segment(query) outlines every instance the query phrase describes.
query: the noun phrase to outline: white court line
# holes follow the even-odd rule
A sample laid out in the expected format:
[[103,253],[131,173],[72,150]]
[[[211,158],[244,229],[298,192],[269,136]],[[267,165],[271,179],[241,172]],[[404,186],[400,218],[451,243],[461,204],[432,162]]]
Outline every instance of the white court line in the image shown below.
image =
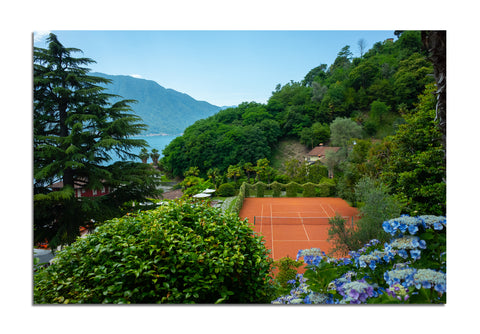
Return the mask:
[[[263,224],[263,222],[260,222],[260,233],[262,232]],[[264,217],[263,216],[263,210],[264,204],[262,204],[261,213],[261,217]],[[262,219],[264,218],[262,218],[260,218]]]
[[333,213],[333,217],[332,215],[333,218],[337,213],[330,205],[331,204],[326,204],[329,206]]
[[[274,241],[273,228],[273,224],[271,223],[271,231],[272,247],[272,258],[276,258],[274,256]],[[270,213],[271,221],[272,221],[273,214],[272,205],[270,202]]]
[[320,204],[320,206],[325,213],[326,217],[330,217],[330,216],[326,211],[322,204]]
[[303,225],[303,220],[299,212],[298,215],[301,220],[301,223],[305,233],[307,237],[307,241],[310,241],[310,239],[305,227],[304,223]]
[[[300,240],[294,239],[292,240],[277,240],[280,242],[302,242],[306,240]],[[308,241],[316,242],[321,241],[326,242],[329,240],[327,239],[313,239],[315,240],[310,240]]]

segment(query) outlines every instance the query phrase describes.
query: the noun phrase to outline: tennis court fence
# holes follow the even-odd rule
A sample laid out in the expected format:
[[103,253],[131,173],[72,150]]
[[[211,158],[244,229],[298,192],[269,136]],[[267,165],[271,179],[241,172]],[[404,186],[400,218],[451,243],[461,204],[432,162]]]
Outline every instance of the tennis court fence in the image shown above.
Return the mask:
[[[262,224],[263,225],[324,225],[329,225],[329,220],[335,217],[302,217],[298,216],[294,217],[286,217],[264,216],[254,216],[254,225]],[[353,227],[354,217],[352,216],[342,216],[341,218],[345,220],[349,223],[351,222],[351,226]]]

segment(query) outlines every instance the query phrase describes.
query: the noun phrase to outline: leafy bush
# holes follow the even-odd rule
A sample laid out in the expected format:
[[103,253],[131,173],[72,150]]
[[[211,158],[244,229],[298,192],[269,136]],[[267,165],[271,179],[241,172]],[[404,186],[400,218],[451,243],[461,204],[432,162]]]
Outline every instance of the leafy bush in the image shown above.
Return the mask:
[[181,183],[184,190],[183,191],[183,196],[188,197],[192,196],[201,192],[209,188],[214,188],[213,183],[209,180],[205,180],[202,178],[197,177],[193,176],[187,176]]
[[278,298],[271,303],[278,304],[357,304],[366,303],[377,304],[390,303],[441,304],[446,303],[446,218],[442,216],[424,216],[412,217],[404,215],[400,217],[383,222],[382,226],[384,231],[394,237],[389,243],[382,244],[377,240],[372,240],[357,251],[350,252],[350,257],[338,259],[328,257],[319,249],[300,250],[297,256],[297,260],[302,257],[307,264],[307,269],[304,274],[297,274],[296,280],[292,281],[290,294]]
[[219,209],[213,208],[207,203],[190,200],[171,201],[156,210],[141,212],[108,221],[92,234],[80,239],[60,252],[51,266],[38,272],[34,278],[34,303],[262,303],[270,300],[271,288],[269,276],[272,262],[260,237],[254,235],[248,223],[241,220],[234,214],[223,215]]
[[227,197],[236,195],[235,194],[235,190],[234,186],[228,183],[225,183],[220,185],[217,191],[217,194],[222,197]]
[[337,212],[336,216],[329,219],[328,240],[333,245],[332,252],[334,254],[338,254],[343,255],[348,254],[349,251],[354,249],[357,244],[354,236],[355,230],[351,228],[352,223],[346,219],[342,218]]
[[291,180],[290,179],[287,175],[281,174],[277,174],[279,175],[276,175],[274,180],[277,182],[286,184],[287,183]]
[[372,239],[378,239],[381,243],[388,241],[388,236],[381,228],[381,224],[386,220],[399,216],[401,212],[402,206],[400,202],[393,196],[389,194],[389,188],[377,180],[369,177],[363,177],[355,187],[355,194],[357,199],[360,203],[359,210],[361,214],[361,218],[358,224],[358,230],[355,234],[358,241],[358,248],[367,242]]
[[316,183],[320,183],[324,178],[328,178],[328,168],[320,163],[318,162],[308,167],[308,172],[307,179],[309,182]]
[[289,281],[294,280],[296,276],[298,268],[303,265],[303,261],[294,260],[288,257],[283,257],[272,264],[279,270],[275,276],[275,281],[277,285],[278,296],[290,292],[290,285]]

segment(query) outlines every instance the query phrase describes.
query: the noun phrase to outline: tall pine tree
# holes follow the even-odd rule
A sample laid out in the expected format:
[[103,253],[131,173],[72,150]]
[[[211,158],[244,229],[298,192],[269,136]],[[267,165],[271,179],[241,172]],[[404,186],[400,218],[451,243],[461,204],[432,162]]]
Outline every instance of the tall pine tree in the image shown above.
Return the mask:
[[[145,141],[131,138],[143,131],[146,127],[138,116],[132,114],[130,105],[134,100],[120,100],[112,104],[109,99],[121,97],[105,93],[100,84],[108,84],[111,80],[88,75],[90,69],[83,66],[96,62],[88,58],[76,58],[71,55],[82,50],[74,48],[65,48],[53,33],[47,39],[48,49],[34,47],[34,128],[34,241],[48,239],[52,247],[58,245],[71,243],[79,235],[79,226],[92,221],[99,222],[124,213],[125,208],[124,203],[131,200],[144,201],[146,196],[158,195],[155,171],[149,165],[127,161],[138,157],[130,152],[132,148],[148,146]],[[114,191],[102,197],[76,198],[74,190],[77,185],[85,189],[97,190],[108,187]],[[124,161],[109,164],[113,153],[121,157]],[[61,188],[55,192],[49,185],[59,181]]]

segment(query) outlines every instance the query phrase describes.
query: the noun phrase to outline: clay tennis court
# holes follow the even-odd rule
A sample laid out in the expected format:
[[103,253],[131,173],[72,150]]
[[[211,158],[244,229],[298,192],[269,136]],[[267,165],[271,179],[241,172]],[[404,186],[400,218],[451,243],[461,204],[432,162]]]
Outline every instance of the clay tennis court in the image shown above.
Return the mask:
[[240,218],[248,218],[255,232],[264,236],[266,247],[271,250],[271,256],[275,261],[286,256],[295,259],[299,249],[318,248],[327,253],[333,248],[327,240],[329,226],[327,217],[333,217],[337,214],[343,217],[348,217],[349,221],[357,221],[358,209],[349,206],[347,202],[340,198],[330,198],[321,197],[317,198],[245,198],[240,214]]

